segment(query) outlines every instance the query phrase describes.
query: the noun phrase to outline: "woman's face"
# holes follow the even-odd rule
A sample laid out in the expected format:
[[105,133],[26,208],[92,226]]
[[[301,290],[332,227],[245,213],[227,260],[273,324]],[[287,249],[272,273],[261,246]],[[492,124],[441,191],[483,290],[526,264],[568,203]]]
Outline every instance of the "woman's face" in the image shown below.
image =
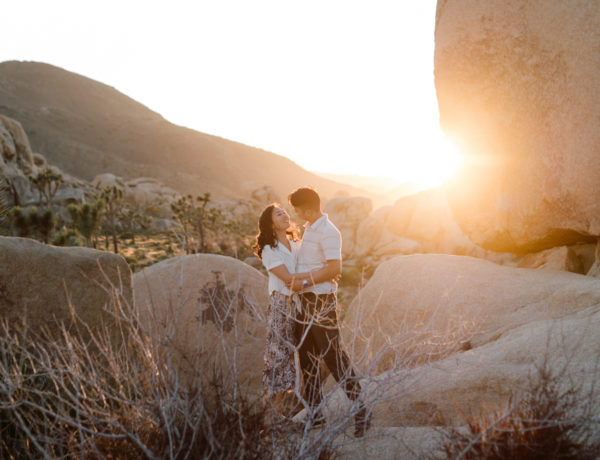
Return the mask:
[[273,228],[275,230],[287,230],[290,226],[290,218],[287,212],[283,209],[278,207],[274,207],[272,214]]

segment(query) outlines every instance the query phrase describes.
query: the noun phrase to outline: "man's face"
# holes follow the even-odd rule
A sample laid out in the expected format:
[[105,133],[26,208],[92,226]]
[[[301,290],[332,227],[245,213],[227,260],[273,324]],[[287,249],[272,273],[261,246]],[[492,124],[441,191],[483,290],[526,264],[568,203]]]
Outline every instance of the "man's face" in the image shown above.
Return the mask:
[[302,207],[298,207],[294,206],[293,208],[296,215],[303,221],[308,221],[309,219],[308,213],[309,215],[309,213],[307,209]]

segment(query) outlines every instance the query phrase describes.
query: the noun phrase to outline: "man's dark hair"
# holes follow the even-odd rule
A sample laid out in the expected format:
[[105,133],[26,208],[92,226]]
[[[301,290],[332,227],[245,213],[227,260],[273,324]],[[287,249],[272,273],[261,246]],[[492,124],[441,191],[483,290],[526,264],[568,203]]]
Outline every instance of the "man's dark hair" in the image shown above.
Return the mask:
[[311,209],[316,211],[320,211],[320,198],[317,192],[313,189],[309,187],[300,187],[291,193],[288,197],[288,202],[294,207],[306,208]]

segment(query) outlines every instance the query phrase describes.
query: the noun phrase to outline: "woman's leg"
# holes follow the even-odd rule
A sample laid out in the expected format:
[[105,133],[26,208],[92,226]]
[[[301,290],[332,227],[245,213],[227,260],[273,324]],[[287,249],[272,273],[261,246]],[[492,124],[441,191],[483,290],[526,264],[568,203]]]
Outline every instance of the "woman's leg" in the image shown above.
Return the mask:
[[267,338],[265,351],[263,380],[265,399],[265,423],[270,426],[276,419],[288,416],[290,411],[289,402],[295,386],[295,369],[294,360],[295,350],[294,343],[292,318],[293,307],[289,298],[277,293],[271,294],[267,318]]

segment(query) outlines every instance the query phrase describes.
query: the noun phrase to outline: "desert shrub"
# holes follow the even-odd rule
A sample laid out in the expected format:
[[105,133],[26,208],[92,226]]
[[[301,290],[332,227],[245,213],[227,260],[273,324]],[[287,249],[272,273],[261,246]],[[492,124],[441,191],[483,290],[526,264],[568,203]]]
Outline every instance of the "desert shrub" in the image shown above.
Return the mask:
[[264,412],[261,402],[252,403],[214,371],[207,386],[203,385],[205,375],[184,384],[171,362],[168,341],[160,340],[144,331],[133,308],[122,301],[113,288],[114,303],[107,309],[114,314],[117,325],[109,330],[105,325],[93,330],[80,321],[73,311],[73,324],[36,332],[0,322],[0,458],[77,458],[160,459],[215,458],[225,459],[288,458],[325,458],[331,441],[339,432],[327,432],[313,440],[306,431],[285,424],[267,432],[262,426]]
[[56,232],[52,241],[51,244],[57,246],[82,246],[82,238],[80,234],[75,230],[63,227],[58,231]]
[[352,265],[344,268],[339,284],[342,287],[359,287],[365,284],[373,274],[375,267],[368,263],[361,257],[356,259]]
[[53,234],[57,224],[57,216],[50,208],[40,209],[34,206],[29,206],[26,211],[17,205],[10,210],[9,215],[13,232],[17,236],[35,238],[47,244]]
[[71,219],[71,228],[82,236],[87,247],[96,247],[96,242],[98,234],[100,230],[100,223],[104,205],[102,201],[97,200],[93,203],[85,203],[78,205],[72,203],[68,205],[67,210]]
[[466,417],[466,426],[460,429],[452,429],[446,432],[445,452],[449,459],[516,459],[539,460],[564,459],[581,460],[598,458],[600,454],[600,439],[595,435],[600,427],[600,421],[594,413],[594,391],[585,392],[578,383],[564,377],[566,368],[558,369],[551,368],[547,359],[537,368],[536,374],[531,380],[527,391],[510,399],[504,408],[492,411],[481,417]]

